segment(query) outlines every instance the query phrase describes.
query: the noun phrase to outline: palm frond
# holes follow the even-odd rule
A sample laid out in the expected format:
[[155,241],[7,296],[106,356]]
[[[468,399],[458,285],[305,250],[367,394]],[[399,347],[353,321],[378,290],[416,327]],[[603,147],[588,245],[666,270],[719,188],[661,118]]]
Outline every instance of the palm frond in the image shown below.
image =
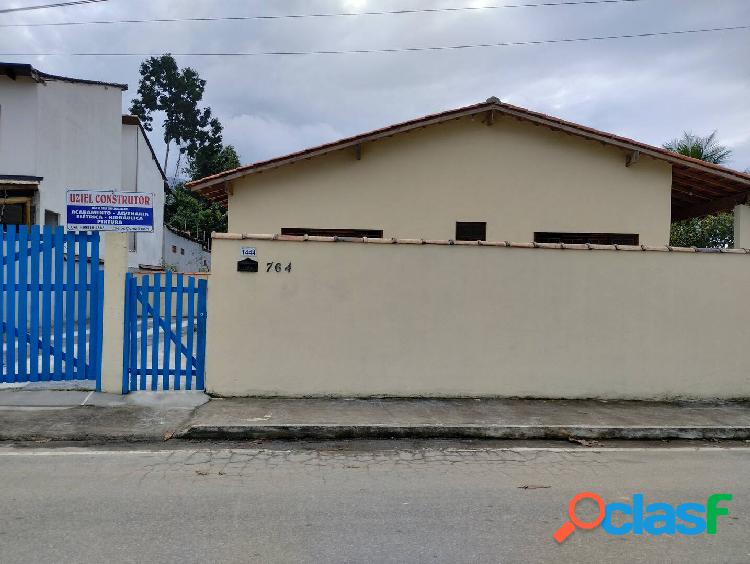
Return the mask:
[[682,137],[673,139],[663,145],[665,149],[690,157],[715,164],[721,164],[727,162],[732,157],[732,151],[727,147],[718,143],[716,138],[717,130],[707,136],[703,137],[687,131],[683,133]]

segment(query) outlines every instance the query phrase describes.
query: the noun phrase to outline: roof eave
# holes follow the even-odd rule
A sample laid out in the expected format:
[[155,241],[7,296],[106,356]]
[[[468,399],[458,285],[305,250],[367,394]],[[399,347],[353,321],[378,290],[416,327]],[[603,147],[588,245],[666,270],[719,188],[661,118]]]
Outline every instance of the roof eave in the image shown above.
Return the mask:
[[694,159],[669,151],[569,122],[506,104],[490,102],[453,110],[412,120],[303,151],[298,152],[282,157],[245,166],[185,184],[190,191],[200,192],[208,188],[236,180],[243,177],[296,162],[321,156],[334,151],[341,150],[403,132],[489,111],[495,111],[525,121],[619,148],[629,152],[637,151],[642,155],[747,185],[750,191],[750,175]]

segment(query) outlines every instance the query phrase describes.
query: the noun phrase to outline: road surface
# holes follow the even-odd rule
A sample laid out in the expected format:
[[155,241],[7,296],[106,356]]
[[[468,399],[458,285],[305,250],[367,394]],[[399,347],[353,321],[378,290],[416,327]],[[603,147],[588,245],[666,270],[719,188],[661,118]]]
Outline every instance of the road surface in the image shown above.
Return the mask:
[[[750,562],[750,444],[674,448],[657,443],[640,447],[584,448],[562,444],[542,446],[532,443],[418,443],[385,441],[372,443],[235,445],[207,444],[74,448],[26,448],[0,445],[0,559],[3,563],[236,562],[443,562],[447,563],[584,562]],[[651,501],[704,503],[710,493],[731,493],[730,514],[718,518],[718,534],[691,536],[609,536],[603,530],[577,531],[561,546],[552,539],[553,532],[565,521],[568,499],[587,489],[601,495],[605,501],[628,501],[634,493],[643,493]],[[580,518],[592,518],[584,502],[579,508]]]

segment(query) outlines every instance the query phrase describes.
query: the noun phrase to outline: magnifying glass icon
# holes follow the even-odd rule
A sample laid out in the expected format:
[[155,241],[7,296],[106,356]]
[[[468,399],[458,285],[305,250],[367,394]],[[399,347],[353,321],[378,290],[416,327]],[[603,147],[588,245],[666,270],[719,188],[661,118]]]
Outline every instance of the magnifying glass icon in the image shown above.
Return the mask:
[[[558,543],[562,543],[574,532],[575,528],[587,530],[593,529],[599,526],[605,517],[605,505],[603,499],[597,494],[590,492],[582,492],[573,497],[569,503],[568,510],[569,521],[567,521],[554,533],[553,537]],[[597,503],[599,511],[598,516],[591,522],[582,521],[577,517],[575,512],[577,503],[585,499],[590,499]]]

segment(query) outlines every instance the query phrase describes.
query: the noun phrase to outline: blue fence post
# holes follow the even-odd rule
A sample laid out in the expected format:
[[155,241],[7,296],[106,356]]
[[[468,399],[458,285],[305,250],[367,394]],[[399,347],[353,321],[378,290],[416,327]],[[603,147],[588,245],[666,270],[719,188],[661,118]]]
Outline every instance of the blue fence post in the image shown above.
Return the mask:
[[159,357],[159,335],[160,313],[160,302],[161,280],[160,274],[155,274],[153,286],[153,302],[152,343],[152,376],[151,387],[152,391],[156,391],[158,387],[159,365],[158,359]]
[[28,283],[28,236],[29,234],[27,225],[20,225],[18,235],[18,277],[17,281],[18,295],[18,319],[16,336],[16,340],[18,345],[17,358],[18,368],[16,382],[29,382],[27,366],[28,360],[28,349],[27,345],[28,333],[27,313]]
[[98,392],[100,384],[100,376],[97,369],[98,347],[98,336],[100,332],[99,325],[99,312],[98,308],[99,300],[99,275],[98,266],[94,269],[92,260],[90,303],[90,313],[88,343],[88,360],[87,373],[89,379],[95,380]]
[[76,289],[75,282],[75,232],[68,232],[66,235],[66,277],[65,284],[66,298],[65,309],[65,380],[71,380],[74,378],[75,350],[75,293]]
[[5,382],[16,382],[16,356],[15,349],[17,340],[16,337],[16,320],[15,311],[16,289],[16,277],[15,273],[17,260],[16,247],[16,227],[13,225],[7,225],[7,244],[6,261],[7,273],[6,277],[7,283],[5,317],[5,322],[7,341],[7,372]]
[[130,357],[130,323],[132,304],[130,303],[132,294],[131,290],[132,280],[132,274],[127,272],[125,282],[124,326],[123,331],[124,340],[123,347],[123,357],[122,362],[123,366],[122,383],[122,391],[123,395],[129,393],[130,389],[129,375],[130,371],[129,361]]
[[53,380],[60,380],[64,378],[63,365],[63,338],[64,316],[63,306],[64,296],[64,231],[63,227],[57,227],[54,236],[54,271],[55,275],[54,290],[55,294],[54,311],[54,353]]
[[207,281],[204,279],[198,281],[198,327],[197,350],[197,355],[198,373],[196,383],[196,389],[200,390],[204,390],[205,386],[205,355],[206,343],[207,299]]
[[195,278],[188,277],[188,288],[187,296],[188,302],[187,325],[187,341],[186,362],[186,375],[185,390],[193,390],[193,378],[195,366],[193,359],[194,327],[195,329]]
[[97,322],[97,332],[94,339],[96,347],[95,365],[96,391],[101,393],[102,383],[102,358],[103,336],[103,315],[104,293],[104,271],[98,269],[98,259],[97,262],[97,288],[96,309],[98,321]]
[[87,247],[88,237],[88,233],[84,232],[77,233],[78,247],[78,268],[77,289],[78,293],[77,308],[77,352],[75,364],[75,371],[77,379],[84,380],[88,378],[86,371],[87,339],[86,337],[87,317],[87,289],[88,251]]
[[87,378],[91,380],[95,380],[100,387],[101,376],[97,368],[99,349],[99,337],[102,329],[100,320],[101,314],[99,307],[99,292],[103,289],[99,287],[99,251],[100,235],[97,231],[89,234],[91,253],[89,271],[90,282],[89,309],[89,324],[90,328],[87,341],[88,343],[89,357],[87,371]]
[[52,246],[53,232],[51,226],[45,226],[42,235],[42,331],[41,338],[42,342],[41,347],[41,381],[47,381],[51,380],[50,361],[51,322],[52,324],[51,310],[52,286],[51,288],[52,276]]
[[164,303],[164,346],[162,358],[163,377],[162,381],[163,390],[166,391],[170,389],[169,369],[170,363],[170,348],[172,336],[171,322],[172,318],[171,312],[172,308],[172,290],[173,276],[171,271],[168,271],[165,276]]
[[30,310],[29,325],[30,329],[29,366],[29,379],[33,382],[39,381],[39,330],[40,326],[39,307],[39,297],[41,288],[39,282],[40,244],[40,227],[34,224],[31,228],[30,241],[31,239],[30,252],[31,275],[30,278]]
[[181,390],[181,381],[182,359],[183,354],[182,347],[182,332],[183,322],[182,317],[184,293],[184,276],[181,274],[177,274],[176,306],[175,321],[175,338],[176,336],[174,355],[174,390]]
[[147,310],[147,306],[149,293],[150,275],[144,275],[141,280],[141,285],[137,295],[138,299],[135,306],[137,311],[137,305],[140,304],[141,315],[140,370],[140,381],[139,390],[147,390],[147,368],[148,358],[147,354],[148,340],[148,323],[149,315]]

